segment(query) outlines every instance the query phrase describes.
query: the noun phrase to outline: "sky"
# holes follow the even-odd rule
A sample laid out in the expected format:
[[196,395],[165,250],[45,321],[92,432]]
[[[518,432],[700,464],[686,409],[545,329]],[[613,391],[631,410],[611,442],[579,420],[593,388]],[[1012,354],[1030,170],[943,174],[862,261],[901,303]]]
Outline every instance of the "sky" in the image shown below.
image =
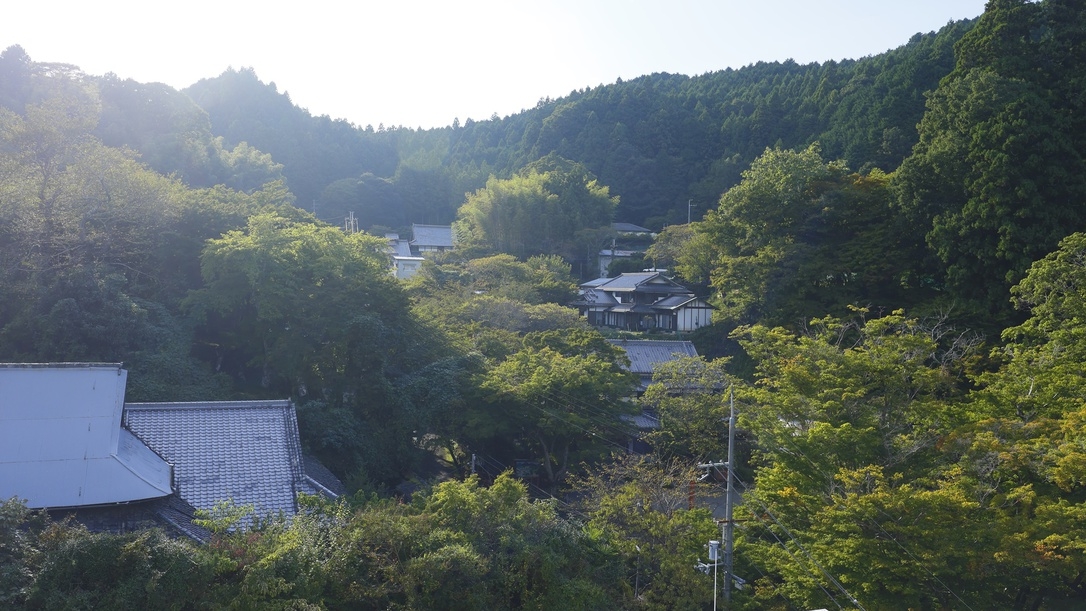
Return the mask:
[[658,72],[693,75],[757,63],[792,59],[802,64],[873,56],[905,44],[914,33],[935,31],[951,21],[977,17],[984,11],[984,0],[601,0],[384,0],[310,0],[288,3],[242,0],[42,0],[5,8],[0,27],[0,49],[19,43],[33,61],[73,63],[90,75],[112,74],[142,82],[162,82],[179,90],[231,68],[249,67],[312,114],[347,120],[359,126],[427,128],[514,114],[547,97],[559,98],[573,91]]

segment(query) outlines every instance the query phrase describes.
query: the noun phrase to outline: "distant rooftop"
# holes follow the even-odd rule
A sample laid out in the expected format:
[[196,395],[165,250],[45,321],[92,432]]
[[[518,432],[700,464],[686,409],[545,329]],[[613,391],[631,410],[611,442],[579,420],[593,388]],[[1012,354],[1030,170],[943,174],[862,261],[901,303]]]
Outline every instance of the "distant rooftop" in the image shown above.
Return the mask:
[[413,224],[411,245],[417,247],[429,247],[450,249],[454,246],[451,226],[447,225],[429,225]]
[[620,233],[643,233],[648,234],[653,232],[648,229],[631,223],[619,222],[613,222],[611,225],[613,230]]

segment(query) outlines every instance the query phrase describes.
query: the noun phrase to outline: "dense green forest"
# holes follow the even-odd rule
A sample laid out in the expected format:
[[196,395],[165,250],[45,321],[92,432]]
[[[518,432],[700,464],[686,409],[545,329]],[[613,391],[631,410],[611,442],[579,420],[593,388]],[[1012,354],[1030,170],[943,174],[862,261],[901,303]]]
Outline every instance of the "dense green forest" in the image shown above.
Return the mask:
[[[231,70],[181,91],[34,61],[16,44],[0,53],[0,362],[123,362],[129,371],[128,402],[290,397],[296,405],[304,450],[331,468],[352,492],[336,503],[312,498],[298,517],[231,529],[243,508],[225,507],[203,518],[213,540],[203,546],[153,531],[105,535],[28,510],[15,500],[0,503],[0,607],[20,608],[706,609],[713,605],[714,579],[694,569],[721,530],[705,500],[720,495],[722,476],[695,468],[725,456],[729,388],[738,411],[736,571],[748,584],[731,601],[742,609],[1073,609],[1086,599],[1086,224],[1086,7],[1070,0],[991,0],[978,20],[952,23],[878,56],[818,64],[764,63],[697,76],[655,74],[543,100],[521,113],[426,130],[355,125],[307,113],[250,68]],[[642,224],[659,232],[643,256],[711,300],[715,322],[690,336],[703,356],[673,362],[637,400],[624,355],[571,308],[579,281],[594,276],[594,254],[613,239],[612,220]],[[390,274],[385,230],[408,234],[411,223],[453,224],[459,248],[433,257],[406,283]],[[653,409],[663,425],[645,436],[652,453],[627,456],[625,415]],[[540,465],[539,476],[521,481],[508,472],[520,460]],[[344,232],[342,219],[353,211],[364,232]],[[408,499],[394,491],[407,479],[420,489]]]

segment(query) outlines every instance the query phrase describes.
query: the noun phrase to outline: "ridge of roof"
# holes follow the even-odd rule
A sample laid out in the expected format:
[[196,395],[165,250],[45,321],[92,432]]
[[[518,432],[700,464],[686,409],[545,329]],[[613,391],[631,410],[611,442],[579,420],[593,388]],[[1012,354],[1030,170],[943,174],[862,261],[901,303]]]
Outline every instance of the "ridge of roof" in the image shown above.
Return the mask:
[[37,369],[41,368],[50,369],[66,369],[70,368],[93,369],[101,368],[102,369],[118,370],[122,368],[122,363],[77,362],[41,362],[39,363],[0,363],[0,369]]

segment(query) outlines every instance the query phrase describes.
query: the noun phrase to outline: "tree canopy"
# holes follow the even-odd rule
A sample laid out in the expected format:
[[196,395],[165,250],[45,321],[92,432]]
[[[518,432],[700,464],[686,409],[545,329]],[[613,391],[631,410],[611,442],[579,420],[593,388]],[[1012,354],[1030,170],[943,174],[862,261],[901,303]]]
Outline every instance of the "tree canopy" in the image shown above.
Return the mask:
[[598,250],[599,244],[590,243],[595,230],[609,229],[618,200],[581,165],[558,159],[549,159],[533,166],[529,166],[512,178],[503,180],[492,177],[485,187],[470,195],[458,212],[458,219],[454,226],[459,246],[469,250],[507,253],[523,259],[535,255],[561,255],[568,261],[584,260]]

